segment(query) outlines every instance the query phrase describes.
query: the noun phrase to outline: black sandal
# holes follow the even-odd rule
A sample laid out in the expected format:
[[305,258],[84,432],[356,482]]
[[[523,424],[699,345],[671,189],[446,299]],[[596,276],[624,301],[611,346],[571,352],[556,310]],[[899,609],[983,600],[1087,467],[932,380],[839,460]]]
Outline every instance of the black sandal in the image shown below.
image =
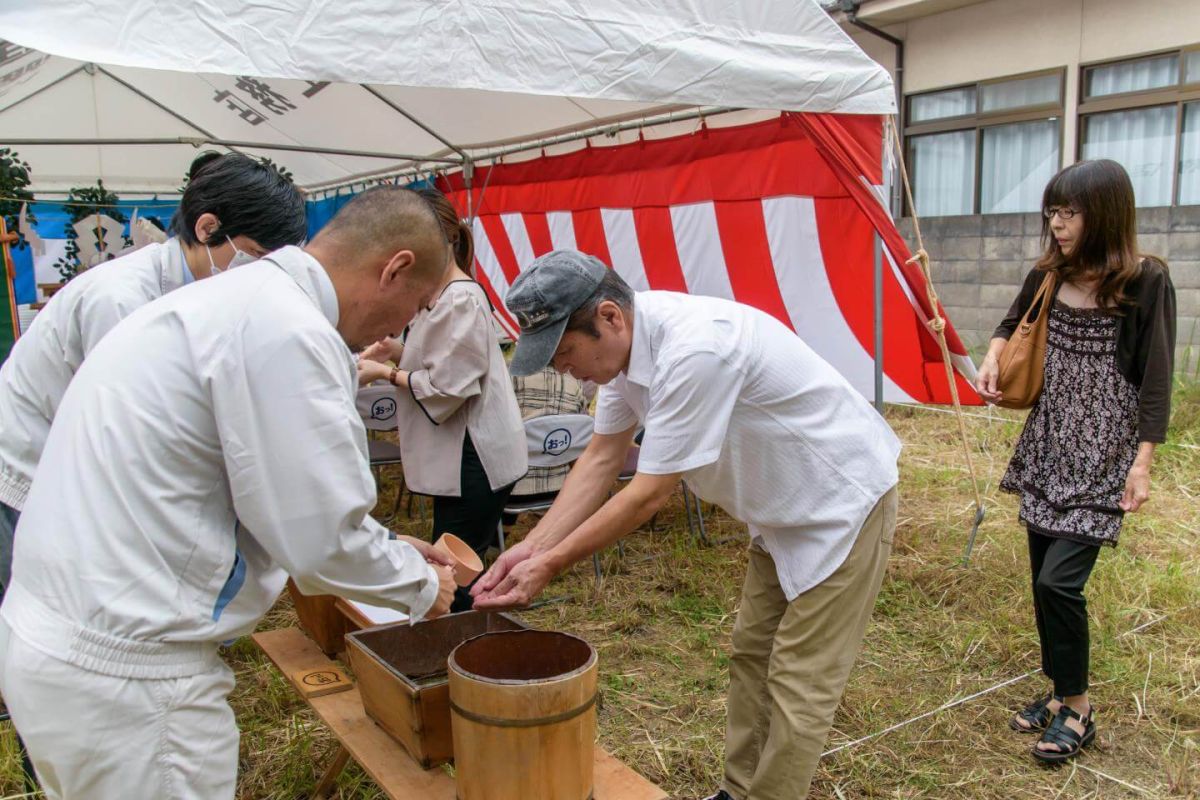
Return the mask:
[[[1038,733],[1045,729],[1050,723],[1054,715],[1047,707],[1052,699],[1062,703],[1064,699],[1049,692],[1045,695],[1033,701],[1009,719],[1009,727],[1020,733]],[[1018,719],[1024,720],[1030,727],[1025,727],[1019,724]]]
[[[1064,704],[1050,725],[1040,738],[1039,743],[1055,744],[1059,750],[1042,750],[1035,745],[1032,751],[1034,757],[1044,762],[1053,763],[1061,763],[1077,756],[1081,750],[1091,744],[1097,734],[1094,719],[1095,708],[1089,708],[1087,715],[1082,715]],[[1073,718],[1083,725],[1085,732],[1081,735],[1067,725],[1067,720]]]

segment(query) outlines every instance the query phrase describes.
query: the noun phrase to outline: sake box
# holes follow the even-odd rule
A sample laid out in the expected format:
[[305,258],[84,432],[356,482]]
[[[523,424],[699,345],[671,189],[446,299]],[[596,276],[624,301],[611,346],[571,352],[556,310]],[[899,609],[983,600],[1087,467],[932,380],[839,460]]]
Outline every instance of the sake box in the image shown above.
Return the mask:
[[402,622],[363,629],[345,634],[346,652],[358,686],[367,715],[403,746],[410,755],[426,769],[453,760],[453,750],[447,669],[448,657],[454,648],[467,639],[488,632],[522,630],[528,627],[514,617],[502,613],[462,612],[415,624]]

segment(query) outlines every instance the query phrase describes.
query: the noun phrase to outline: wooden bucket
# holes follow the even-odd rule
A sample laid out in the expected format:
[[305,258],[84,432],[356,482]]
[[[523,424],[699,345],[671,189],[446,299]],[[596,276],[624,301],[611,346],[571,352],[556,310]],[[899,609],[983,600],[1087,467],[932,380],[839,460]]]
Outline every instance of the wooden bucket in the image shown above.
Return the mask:
[[594,750],[596,736],[597,656],[591,645],[579,638],[561,633],[533,630],[487,633],[468,640],[453,650],[448,661],[450,699],[458,800],[588,800],[592,799]]

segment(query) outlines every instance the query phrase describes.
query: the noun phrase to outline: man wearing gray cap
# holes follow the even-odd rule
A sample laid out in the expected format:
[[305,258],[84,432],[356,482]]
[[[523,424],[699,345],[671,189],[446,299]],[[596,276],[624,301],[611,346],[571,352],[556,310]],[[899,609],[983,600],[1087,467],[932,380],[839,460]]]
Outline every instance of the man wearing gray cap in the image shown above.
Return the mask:
[[[526,605],[561,571],[633,531],[663,506],[683,478],[694,492],[747,524],[751,538],[748,569],[733,635],[724,786],[708,800],[794,800],[806,795],[883,577],[895,527],[898,439],[868,403],[784,324],[755,308],[720,299],[659,291],[635,292],[599,259],[574,251],[554,251],[534,261],[512,285],[505,302],[522,327],[511,373],[526,375],[551,364],[559,371],[601,384],[593,439],[570,473],[554,505],[524,541],[505,552],[473,589],[476,610]],[[644,428],[637,473],[626,489],[607,497],[639,427]]]

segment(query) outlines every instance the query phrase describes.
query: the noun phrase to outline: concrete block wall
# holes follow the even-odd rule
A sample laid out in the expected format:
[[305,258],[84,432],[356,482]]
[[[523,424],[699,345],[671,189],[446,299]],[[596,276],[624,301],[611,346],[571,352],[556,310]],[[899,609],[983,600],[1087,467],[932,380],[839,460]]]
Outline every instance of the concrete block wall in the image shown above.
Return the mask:
[[[921,218],[921,228],[938,294],[954,326],[974,354],[983,354],[993,328],[1003,317],[1018,292],[1024,277],[1041,253],[1041,215],[1036,213]],[[1144,208],[1138,211],[1139,247],[1143,252],[1161,256],[1168,262],[1178,301],[1177,370],[1194,376],[1200,368],[1200,206]],[[898,226],[911,247],[916,247],[911,218],[903,218]]]

